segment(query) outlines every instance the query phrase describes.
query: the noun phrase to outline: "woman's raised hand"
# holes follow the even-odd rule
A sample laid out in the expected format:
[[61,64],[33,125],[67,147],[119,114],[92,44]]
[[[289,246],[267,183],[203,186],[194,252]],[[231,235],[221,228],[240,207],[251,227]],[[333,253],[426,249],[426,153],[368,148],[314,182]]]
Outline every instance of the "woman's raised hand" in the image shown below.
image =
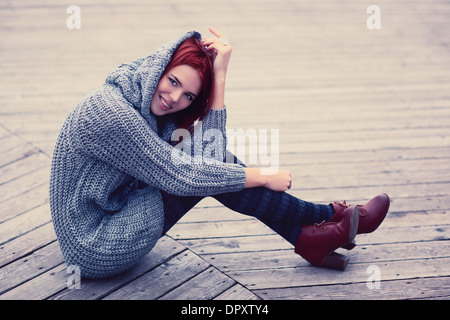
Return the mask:
[[214,76],[214,94],[212,100],[209,102],[212,109],[220,110],[224,108],[225,98],[225,87],[228,64],[231,56],[232,48],[228,41],[224,38],[223,34],[211,27],[208,28],[214,36],[210,38],[206,37],[203,38],[202,43],[208,53],[212,57]]
[[202,43],[206,48],[207,52],[211,55],[213,63],[213,67],[214,71],[216,77],[226,77],[226,73],[228,68],[228,64],[231,56],[232,50],[231,46],[222,33],[216,30],[212,27],[209,27],[209,31],[215,36],[213,37],[203,37]]

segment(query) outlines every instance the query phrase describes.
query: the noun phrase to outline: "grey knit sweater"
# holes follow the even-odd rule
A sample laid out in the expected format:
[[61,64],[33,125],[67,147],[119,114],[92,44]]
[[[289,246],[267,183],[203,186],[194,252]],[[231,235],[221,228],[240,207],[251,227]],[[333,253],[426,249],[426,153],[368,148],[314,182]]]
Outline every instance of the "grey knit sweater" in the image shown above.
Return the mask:
[[[162,127],[158,127],[157,118],[150,112],[150,101],[159,80],[170,60],[174,50],[188,37],[201,37],[197,32],[190,31],[161,47],[150,55],[119,66],[108,75],[103,87],[88,96],[77,105],[68,116],[59,135],[53,156],[50,185],[50,200],[52,219],[61,249],[67,264],[79,266],[83,277],[100,278],[116,274],[131,267],[151,250],[161,235],[164,218],[160,189],[172,194],[188,196],[192,195],[205,196],[241,190],[245,182],[245,172],[242,166],[218,161],[172,161],[174,147],[168,143],[175,126],[170,120]],[[203,121],[202,130],[216,128],[225,135],[226,109],[210,111]]]

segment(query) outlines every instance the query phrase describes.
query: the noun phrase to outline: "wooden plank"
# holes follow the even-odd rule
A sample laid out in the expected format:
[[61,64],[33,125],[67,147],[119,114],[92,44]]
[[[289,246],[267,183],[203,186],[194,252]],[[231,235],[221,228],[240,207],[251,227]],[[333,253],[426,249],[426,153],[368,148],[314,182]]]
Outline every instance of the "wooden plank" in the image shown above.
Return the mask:
[[6,141],[7,141],[7,137],[8,139],[11,135],[11,132],[8,130],[2,125],[0,125],[0,140],[1,142]]
[[49,183],[47,182],[35,188],[28,190],[9,199],[3,202],[0,208],[0,221],[3,222],[11,219],[21,214],[25,214],[29,211],[43,205],[49,201]]
[[[243,236],[269,235],[274,233],[271,229],[258,220],[253,219],[251,220],[210,222],[188,223],[178,223],[170,230],[168,234],[175,239],[182,240],[186,243],[196,239],[233,237],[235,241]],[[436,226],[428,226],[380,227],[375,233],[358,235],[358,240],[364,244],[373,243],[386,243],[412,241],[419,241],[424,239],[433,240],[440,239],[445,240],[450,239],[449,224]]]
[[[424,197],[411,195],[405,198],[398,196],[391,200],[391,206],[387,216],[383,222],[381,228],[389,227],[412,226],[432,226],[447,225],[450,223],[448,215],[448,209],[437,209],[432,206],[439,204],[440,199],[432,200],[435,195],[431,194]],[[213,222],[234,221],[236,222],[257,219],[250,216],[237,213],[226,207],[199,207],[190,211],[179,220],[178,224],[202,222]],[[344,199],[345,194],[357,195],[361,192],[362,198],[356,198],[349,199],[347,196],[347,203],[351,205],[366,203],[369,199],[364,199],[363,196],[369,194],[375,195],[377,192],[364,192],[365,188],[362,192],[359,188],[356,190],[347,190],[342,193]],[[310,194],[319,198],[325,194],[331,194],[330,190],[324,190],[320,191],[314,190],[303,190],[292,195],[296,196],[304,194]],[[311,202],[325,204],[330,204],[331,200],[327,201],[323,200]],[[413,205],[415,207],[414,211],[410,209]],[[428,205],[421,204],[428,201]],[[306,201],[311,201],[307,196]]]
[[[380,243],[397,243],[431,240],[450,240],[449,225],[444,225],[442,226],[430,226],[398,227],[379,228],[376,232],[369,234],[359,234],[357,240],[360,245]],[[450,249],[443,248],[443,252],[449,252]]]
[[157,299],[177,287],[189,280],[208,268],[209,264],[190,251],[184,251],[158,267],[140,277],[108,295],[103,299],[110,300],[118,300],[143,299],[152,300]]
[[202,238],[198,239],[178,240],[183,244],[195,252],[201,255],[215,255],[223,253],[246,252],[265,250],[292,250],[292,245],[281,237],[275,234],[268,235],[253,235],[255,236],[244,235],[241,237],[219,238]]
[[421,160],[425,161],[433,159],[450,159],[450,147],[426,147],[422,148],[414,147],[412,148],[405,148],[374,150],[365,150],[350,152],[337,151],[333,152],[325,150],[319,153],[295,152],[293,151],[289,153],[280,153],[280,162],[284,165],[296,164],[298,165],[302,164],[306,165],[311,164],[329,164],[327,165],[338,164],[344,162],[349,164],[362,162],[365,163],[369,163],[385,161],[390,163],[398,161],[405,161],[405,167],[407,167],[407,161],[412,160]]
[[54,231],[52,223],[47,223],[42,226],[0,245],[0,267],[3,267],[5,265],[23,257],[44,246],[55,241],[56,239],[56,235]]
[[402,174],[415,173],[420,170],[421,172],[430,174],[443,173],[449,166],[449,159],[445,158],[443,159],[411,160],[407,161],[377,161],[354,163],[349,164],[344,162],[339,164],[335,163],[327,164],[292,164],[288,167],[295,169],[300,168],[304,171],[313,173],[314,176],[331,175],[338,175],[344,172],[348,175],[358,175],[363,172],[366,174],[387,174],[395,172],[401,172]]
[[184,239],[185,240],[190,239],[207,238],[238,237],[244,235],[254,235],[273,234],[273,231],[260,222],[252,219],[253,220],[242,220],[237,223],[233,221],[203,222],[191,224],[192,228],[185,224],[176,224],[167,234],[176,240]]
[[216,300],[242,300],[240,301],[249,300],[261,300],[261,298],[256,295],[252,292],[245,288],[241,285],[239,284],[235,284],[235,285],[231,287],[213,299]]
[[48,202],[44,204],[16,217],[5,222],[0,225],[0,244],[7,242],[29,232],[38,227],[46,224],[51,221],[50,207]]
[[[231,277],[246,287],[251,290],[262,289],[318,285],[343,284],[359,282],[366,282],[368,277],[368,268],[374,263],[362,263],[360,264],[349,264],[345,272],[334,270],[317,269],[316,267],[309,266],[293,268],[253,270],[249,271],[233,271],[226,274]],[[433,259],[408,260],[385,262],[374,264],[379,267],[382,281],[389,280],[402,280],[421,277],[446,277],[450,275],[450,270],[448,264],[450,258],[437,258]]]
[[449,137],[417,137],[416,139],[404,138],[395,138],[391,139],[381,138],[367,142],[363,140],[343,141],[325,142],[321,143],[306,141],[300,141],[289,144],[283,144],[279,146],[280,152],[287,152],[305,150],[308,152],[337,151],[348,151],[365,150],[398,148],[399,146],[406,147],[446,147],[450,144]]
[[0,167],[0,175],[1,179],[0,184],[7,183],[12,180],[29,173],[44,168],[48,169],[49,165],[49,158],[41,153],[35,152],[23,158],[13,162],[6,166]]
[[13,289],[1,295],[0,296],[0,300],[42,300],[47,298],[54,293],[63,290],[67,287],[67,280],[69,276],[67,273],[67,264],[62,263],[36,277]]
[[54,242],[43,248],[40,249],[21,259],[2,267],[2,272],[0,280],[0,293],[3,297],[4,293],[29,280],[63,263],[63,259],[58,243]]
[[[404,242],[434,241],[449,240],[448,223],[442,225],[442,219],[448,217],[447,212],[443,212],[432,215],[424,214],[411,215],[410,219],[397,218],[388,216],[383,223],[377,232],[366,235],[358,235],[356,240],[359,245],[365,245],[376,244],[381,242],[385,243],[391,239],[392,243],[395,243],[396,239],[404,237]],[[292,245],[277,235],[272,234],[268,235],[244,235],[237,237],[205,238],[178,240],[195,252],[202,255],[211,255],[224,253],[245,252],[268,250],[292,250]],[[387,234],[393,233],[400,233],[395,237],[386,237]],[[406,229],[398,230],[403,227],[407,227]]]
[[[434,197],[444,197],[449,189],[450,183],[442,182],[436,182],[434,183],[425,183],[390,185],[360,186],[355,186],[348,188],[338,188],[340,187],[328,188],[327,186],[312,188],[308,188],[308,186],[301,187],[297,187],[293,190],[289,190],[291,194],[300,198],[306,201],[317,203],[330,203],[336,201],[341,201],[345,200],[350,204],[363,204],[375,195],[382,193],[386,193],[391,196],[392,203],[392,207],[389,212],[402,212],[406,213],[423,212],[429,212],[423,209],[421,202],[425,202]],[[439,202],[439,198],[431,201]],[[429,211],[434,211],[434,207]]]
[[6,159],[7,157],[9,161],[3,161],[2,164],[3,165],[7,163],[23,157],[28,153],[34,151],[32,147],[31,147],[22,139],[20,139],[17,135],[11,134],[8,130],[8,134],[3,131],[4,136],[1,138],[0,150]]
[[158,299],[162,300],[211,300],[232,287],[236,282],[213,267],[210,267],[197,275],[193,278],[182,284]]
[[[145,256],[136,266],[118,275],[108,278],[95,280],[89,279],[81,279],[80,289],[69,289],[66,287],[62,288],[65,289],[49,298],[53,300],[77,300],[81,299],[85,300],[90,299],[100,299],[113,292],[122,286],[138,278],[144,274],[166,262],[167,262],[175,256],[183,252],[186,248],[170,238],[164,235],[157,243],[150,253]],[[24,287],[22,291],[25,292],[29,292],[28,288]],[[50,296],[51,291],[46,289],[46,294]],[[22,293],[16,292],[18,297],[22,296]],[[58,288],[58,283],[54,283],[54,287]]]
[[389,281],[381,281],[379,288],[368,289],[367,283],[359,283],[340,285],[312,286],[282,288],[276,289],[268,289],[254,290],[255,293],[264,299],[276,300],[340,300],[355,299],[356,296],[358,300],[392,300],[415,299],[434,299],[438,298],[445,299],[450,299],[450,277],[439,277],[427,278],[421,277],[412,279]]
[[189,211],[177,222],[180,223],[192,223],[199,222],[228,221],[232,220],[233,221],[248,220],[253,218],[248,216],[237,213],[219,203],[219,202],[212,198],[211,198],[216,206],[205,206],[200,204],[195,207]]
[[50,171],[49,167],[46,169],[42,169],[34,171],[29,174],[25,176],[20,177],[5,184],[0,185],[0,203],[10,199],[22,193],[32,189],[40,186],[48,182],[50,178]]
[[[396,110],[389,109],[385,110],[378,108],[374,110],[367,110],[366,106],[358,108],[346,109],[337,105],[335,100],[333,106],[328,106],[326,102],[321,106],[311,110],[292,106],[286,107],[285,113],[275,117],[270,117],[271,112],[265,112],[256,118],[251,118],[245,121],[241,118],[235,120],[232,112],[230,116],[229,129],[246,128],[269,128],[273,126],[280,129],[281,134],[292,131],[297,134],[310,134],[307,136],[317,139],[331,132],[339,133],[336,137],[330,136],[330,140],[338,140],[352,132],[358,132],[376,138],[376,133],[379,133],[378,137],[390,136],[387,131],[392,130],[391,134],[395,135],[409,132],[409,134],[417,135],[431,132],[440,126],[445,133],[445,122],[450,116],[449,109],[442,107],[429,107],[422,109]],[[259,110],[270,109],[271,104],[295,104],[291,101],[283,101],[283,98],[268,97],[258,105]],[[338,116],[345,117],[342,124],[346,127],[336,126]],[[251,116],[251,108],[249,108],[243,115]],[[287,141],[292,141],[296,136],[286,136]],[[242,103],[239,95],[235,99]]]
[[[7,150],[1,151],[2,152],[2,156],[0,159],[0,167],[2,167],[2,173],[4,169],[6,171],[3,167],[16,161],[20,159],[25,158],[34,154],[38,152],[38,150],[28,145],[21,143]],[[5,178],[3,176],[1,182],[4,183],[4,182],[9,181]],[[1,142],[6,144],[6,139],[2,139]],[[6,145],[4,145],[3,148],[6,148]]]
[[[341,174],[339,177],[337,173],[332,177],[317,175],[301,175],[300,171],[302,169],[291,170],[291,176],[301,178],[301,186],[306,186],[306,188],[319,188],[323,189],[334,188],[354,188],[380,186],[391,186],[400,185],[419,184],[423,186],[434,183],[446,184],[449,180],[450,174],[446,172],[440,174],[436,173],[432,175],[428,175],[425,173],[418,172],[414,174],[407,175],[400,172],[392,173],[368,174],[362,172],[358,175],[349,175]],[[292,190],[296,190],[295,181],[294,179]],[[289,169],[287,166],[285,169]]]
[[[450,256],[450,250],[444,251],[441,247],[446,246],[446,242],[438,241],[425,241],[409,243],[392,243],[381,245],[377,244],[371,245],[359,245],[350,251],[339,249],[339,253],[349,256],[351,263],[381,263],[385,261],[411,260],[446,257]],[[213,265],[221,271],[226,272],[242,270],[249,270],[272,269],[294,267],[308,266],[309,264],[302,258],[296,254],[292,248],[285,250],[267,250],[263,247],[253,249],[254,251],[241,252],[201,255],[202,258]]]
[[69,289],[66,282],[69,276],[67,272],[67,267],[64,263],[18,286],[2,295],[1,298],[6,300],[13,299],[62,299],[66,300],[81,299],[98,299],[113,291],[124,284],[129,282],[159,265],[185,249],[184,247],[167,237],[163,237],[158,242],[150,254],[149,254],[137,265],[131,269],[123,273],[116,276],[98,280],[86,279],[81,279],[80,284],[80,289]]

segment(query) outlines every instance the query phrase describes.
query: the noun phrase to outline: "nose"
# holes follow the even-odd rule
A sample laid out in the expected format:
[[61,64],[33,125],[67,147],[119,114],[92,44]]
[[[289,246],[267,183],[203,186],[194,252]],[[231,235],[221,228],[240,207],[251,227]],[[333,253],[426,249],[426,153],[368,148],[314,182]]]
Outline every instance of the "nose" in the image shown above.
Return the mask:
[[182,95],[182,90],[176,89],[177,90],[173,90],[170,94],[170,96],[171,102],[175,104],[176,103],[179,101]]

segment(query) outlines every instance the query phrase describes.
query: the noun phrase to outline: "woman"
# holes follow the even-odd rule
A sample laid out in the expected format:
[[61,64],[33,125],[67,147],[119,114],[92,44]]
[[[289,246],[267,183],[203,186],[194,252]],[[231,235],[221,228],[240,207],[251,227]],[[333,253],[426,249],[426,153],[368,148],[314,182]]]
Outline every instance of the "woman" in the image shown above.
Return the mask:
[[[218,141],[226,142],[225,128],[226,112],[224,101],[226,73],[232,49],[219,31],[209,28],[214,36],[201,40],[200,33],[190,31],[161,47],[150,55],[119,66],[108,75],[103,86],[80,102],[68,116],[61,130],[53,155],[50,189],[50,205],[55,230],[67,265],[79,265],[82,277],[101,278],[113,275],[130,268],[152,249],[158,239],[163,235],[187,212],[204,197],[212,196],[226,206],[236,211],[259,219],[295,246],[295,251],[315,266],[345,269],[348,258],[333,252],[340,247],[352,248],[356,233],[373,232],[386,216],[390,199],[384,194],[373,199],[363,206],[348,206],[344,204],[318,205],[298,199],[284,192],[291,187],[291,174],[283,169],[272,175],[262,175],[259,168],[247,168],[236,159],[233,163],[226,163],[226,143],[212,153],[203,153],[199,159],[178,146],[196,142],[189,139],[174,144],[171,138],[174,130],[182,128],[192,132],[195,122],[201,120],[203,133],[213,129],[220,134],[214,137]],[[174,161],[180,157],[189,161]]]

